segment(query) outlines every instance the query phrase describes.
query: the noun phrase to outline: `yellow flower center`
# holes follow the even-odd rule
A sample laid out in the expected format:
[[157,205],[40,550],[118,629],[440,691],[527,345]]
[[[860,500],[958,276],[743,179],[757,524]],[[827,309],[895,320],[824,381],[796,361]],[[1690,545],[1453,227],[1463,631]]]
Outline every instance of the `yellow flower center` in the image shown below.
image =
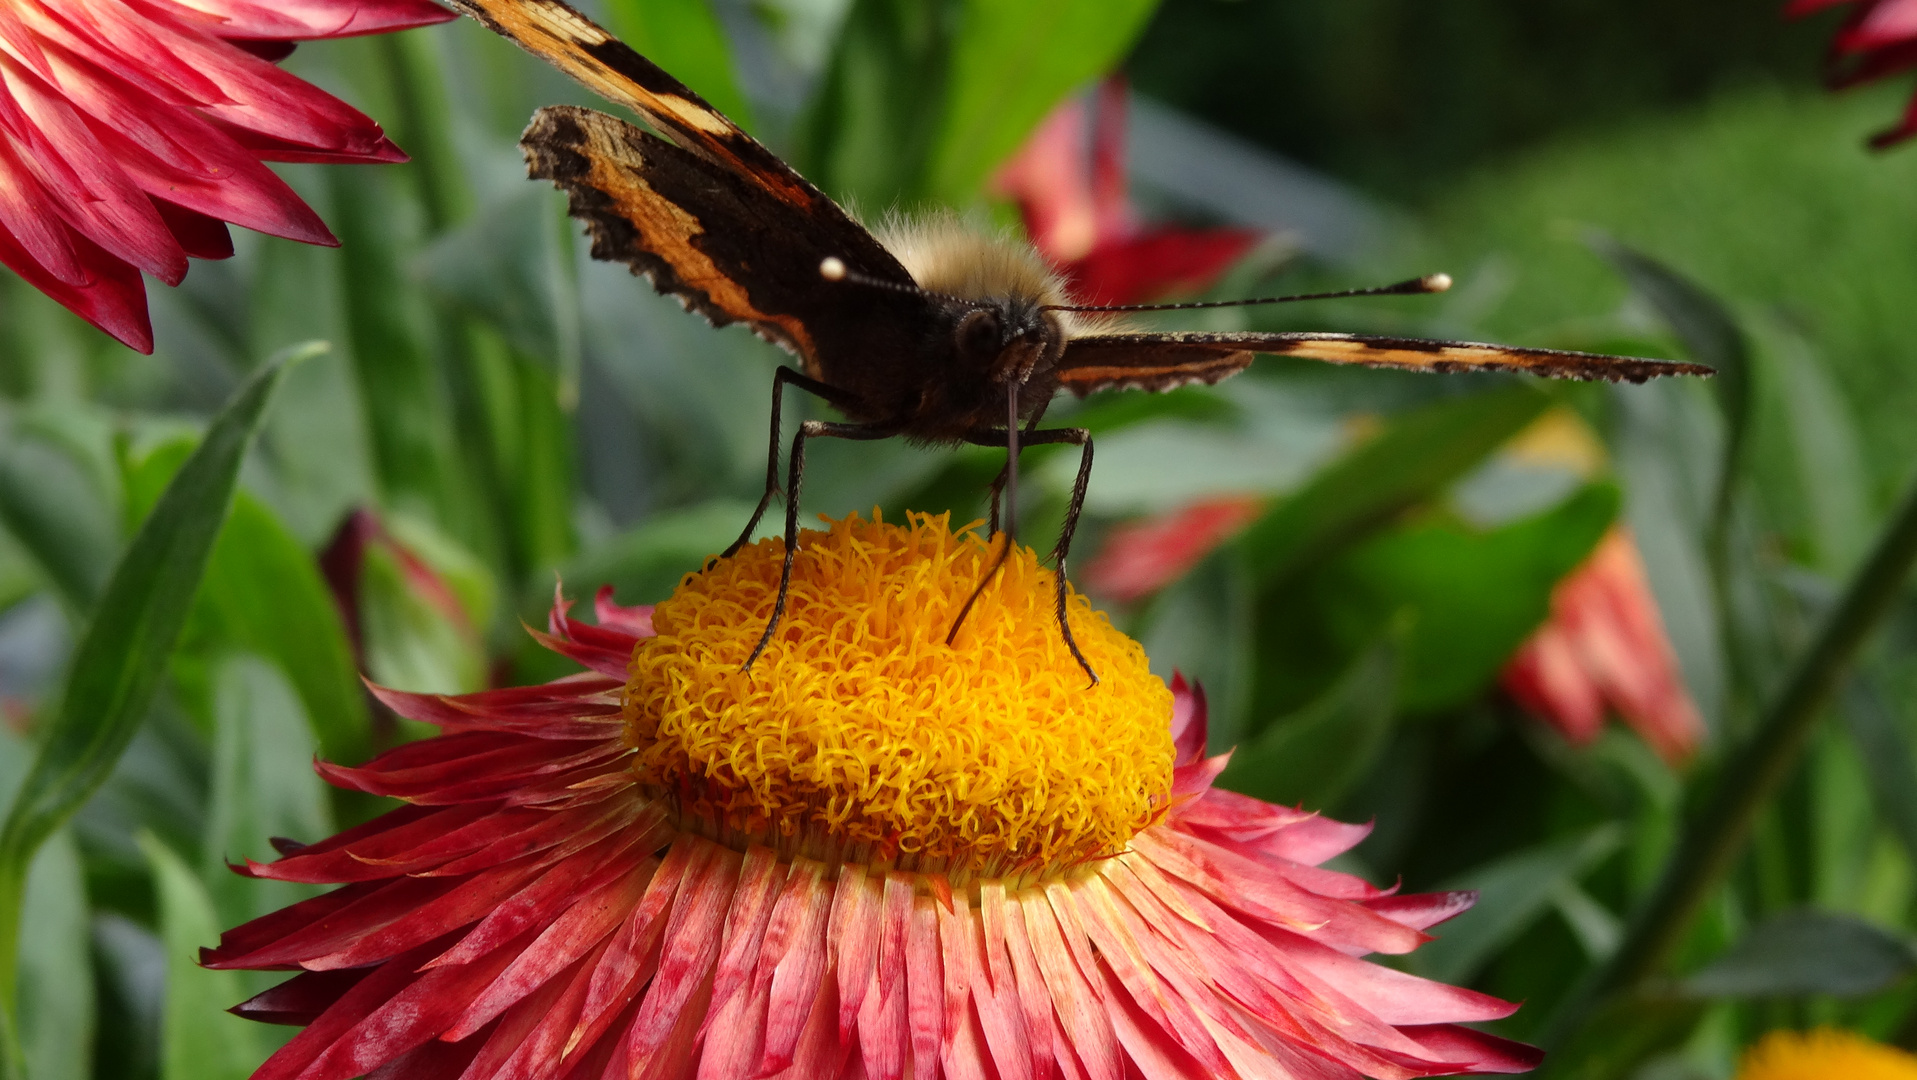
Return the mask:
[[1917,1080],[1917,1056],[1839,1029],[1823,1028],[1806,1033],[1776,1031],[1767,1035],[1748,1051],[1737,1074],[1737,1080]]
[[1101,680],[1093,687],[1061,638],[1054,611],[1055,579],[1029,548],[1018,547],[974,606],[953,644],[945,644],[954,620],[997,552],[969,528],[953,533],[946,518],[914,515],[908,528],[854,516],[802,534],[785,612],[774,639],[748,672],[741,670],[773,610],[784,552],[779,540],[760,541],[689,576],[652,614],[656,634],[635,648],[627,691],[627,729],[640,781],[677,800],[683,824],[732,842],[756,842],[815,858],[886,863],[963,879],[1041,875],[1116,851],[1164,812],[1171,784],[1170,691],[1148,668],[1143,650],[1074,591],[1067,598],[1072,633]]

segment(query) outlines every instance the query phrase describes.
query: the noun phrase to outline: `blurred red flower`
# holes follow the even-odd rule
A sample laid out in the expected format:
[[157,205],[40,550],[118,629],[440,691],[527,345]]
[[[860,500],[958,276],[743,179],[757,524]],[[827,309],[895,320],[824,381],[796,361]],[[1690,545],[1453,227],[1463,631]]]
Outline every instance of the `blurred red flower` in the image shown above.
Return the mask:
[[1090,108],[1083,98],[1068,99],[1042,123],[1018,154],[1004,165],[993,182],[996,192],[1017,201],[1032,241],[1067,277],[1073,296],[1086,303],[1119,304],[1142,302],[1174,292],[1203,290],[1262,239],[1256,231],[1228,228],[1148,227],[1141,225],[1129,200],[1125,168],[1126,84],[1116,76],[1101,85]]
[[370,118],[271,63],[291,51],[292,41],[378,33],[447,20],[453,15],[427,0],[0,0],[0,260],[38,289],[134,349],[151,352],[152,336],[140,271],[178,285],[192,257],[223,258],[233,254],[226,222],[310,244],[338,243],[319,218],[263,161],[392,162],[406,159]]
[[1590,743],[1601,730],[1607,706],[1614,710],[1668,762],[1682,762],[1695,751],[1704,733],[1702,720],[1684,685],[1636,547],[1628,531],[1615,527],[1586,562],[1555,588],[1549,620],[1516,652],[1503,673],[1502,685],[1520,705],[1578,744]]
[[[1835,88],[1848,87],[1917,67],[1917,0],[1790,0],[1785,9],[1787,17],[1801,17],[1835,6],[1854,4],[1845,22],[1831,42],[1826,59],[1827,80]],[[1917,134],[1917,96],[1913,98],[1899,124],[1872,137],[1871,146],[1881,149]]]
[[1253,494],[1200,499],[1167,514],[1116,526],[1081,575],[1088,589],[1118,602],[1130,603],[1148,596],[1181,577],[1214,549],[1256,519],[1266,500]]

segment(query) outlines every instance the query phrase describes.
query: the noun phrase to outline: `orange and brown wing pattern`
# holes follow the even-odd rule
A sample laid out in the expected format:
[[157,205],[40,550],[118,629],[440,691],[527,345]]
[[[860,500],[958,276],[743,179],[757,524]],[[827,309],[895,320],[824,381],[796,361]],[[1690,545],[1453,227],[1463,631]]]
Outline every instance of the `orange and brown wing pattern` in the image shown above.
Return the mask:
[[1680,374],[1711,375],[1714,370],[1701,365],[1590,353],[1465,342],[1333,333],[1189,333],[1096,334],[1070,340],[1056,372],[1062,386],[1082,395],[1101,389],[1122,387],[1162,390],[1194,382],[1213,383],[1246,367],[1255,354],[1287,355],[1339,364],[1438,373],[1481,371],[1521,372],[1553,378],[1640,382],[1655,377]]
[[751,176],[781,199],[797,207],[810,207],[826,197],[777,157],[677,79],[560,0],[447,0],[451,5],[565,73],[604,98],[629,107],[677,143],[727,169]]
[[910,369],[887,359],[912,354],[922,333],[925,300],[916,294],[882,289],[847,290],[819,275],[819,260],[828,253],[871,277],[910,282],[909,275],[880,243],[827,200],[821,213],[802,213],[751,177],[720,168],[709,160],[614,117],[574,106],[553,106],[538,111],[521,140],[532,176],[551,180],[569,195],[571,215],[587,224],[594,258],[623,263],[718,326],[740,321],[801,357],[809,374],[835,386],[862,389],[873,411],[899,407],[895,398],[910,396],[910,386],[894,386]]

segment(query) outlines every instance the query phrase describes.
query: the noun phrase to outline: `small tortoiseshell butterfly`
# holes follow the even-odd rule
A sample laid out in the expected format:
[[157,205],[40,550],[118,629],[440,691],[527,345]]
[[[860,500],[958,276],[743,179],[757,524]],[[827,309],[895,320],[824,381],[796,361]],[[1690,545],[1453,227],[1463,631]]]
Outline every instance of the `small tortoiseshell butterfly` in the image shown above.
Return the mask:
[[[1111,311],[1216,306],[1207,304],[1114,308],[1072,304],[1058,277],[1029,245],[967,229],[951,218],[887,224],[876,235],[687,87],[560,0],[449,0],[485,25],[644,119],[660,136],[600,112],[565,105],[539,109],[520,141],[532,172],[567,191],[572,215],[588,225],[595,259],[621,261],[715,325],[740,322],[799,357],[804,373],[781,366],[775,378],[766,491],[734,550],[746,541],[777,492],[781,391],[790,384],[833,404],[850,422],[805,421],[792,441],[787,482],[785,577],[754,659],[769,643],[782,615],[798,534],[798,504],[806,439],[821,437],[876,439],[901,436],[923,443],[1005,445],[1009,464],[992,494],[1008,493],[1006,541],[999,558],[1009,552],[1019,444],[1068,443],[1081,447],[1080,469],[1057,547],[1057,613],[1065,640],[1092,680],[1065,618],[1065,558],[1088,483],[1093,444],[1085,428],[1038,429],[1047,405],[1061,388],[1082,395],[1108,388],[1168,389],[1191,383],[1214,383],[1242,370],[1260,353],[1428,372],[1513,371],[1564,378],[1642,381],[1662,374],[1710,374],[1696,365],[1544,349],[1334,333],[1149,332],[1123,329],[1112,321]],[[1449,287],[1449,277],[1435,275],[1384,288],[1277,300],[1432,292]]]

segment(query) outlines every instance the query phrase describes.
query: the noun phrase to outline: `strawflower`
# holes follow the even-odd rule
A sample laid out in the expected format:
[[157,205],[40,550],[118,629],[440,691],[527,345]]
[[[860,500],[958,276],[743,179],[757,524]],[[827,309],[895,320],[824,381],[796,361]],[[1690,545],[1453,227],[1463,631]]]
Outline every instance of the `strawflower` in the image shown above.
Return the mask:
[[313,211],[262,161],[391,162],[406,158],[364,114],[273,65],[296,41],[386,32],[450,19],[452,14],[427,0],[0,0],[0,259],[30,284],[130,347],[150,353],[152,342],[141,271],[176,286],[187,272],[189,257],[223,259],[234,251],[225,223],[307,243],[338,243]]
[[[1835,88],[1849,87],[1917,67],[1917,0],[1793,0],[1785,6],[1786,16],[1801,17],[1832,7],[1854,4],[1829,47],[1826,59],[1826,80]],[[1871,145],[1881,149],[1917,134],[1917,95],[1913,97],[1898,125],[1872,136]]]
[[1083,98],[1071,98],[1054,111],[993,179],[996,192],[1017,201],[1033,244],[1066,276],[1073,296],[1083,303],[1120,304],[1150,301],[1172,292],[1198,291],[1208,287],[1261,240],[1260,234],[1249,229],[1143,225],[1129,199],[1126,165],[1127,86],[1117,77],[1102,82],[1090,106]]
[[1744,1054],[1735,1080],[1917,1080],[1917,1056],[1843,1030],[1823,1028],[1806,1033],[1778,1030],[1767,1035]]
[[1510,660],[1502,676],[1503,687],[1524,708],[1553,727],[1575,744],[1587,744],[1599,736],[1608,709],[1612,709],[1668,762],[1679,763],[1693,755],[1704,734],[1704,724],[1684,684],[1638,550],[1627,529],[1612,529],[1584,564],[1560,582],[1553,592],[1550,617]]
[[358,767],[320,766],[332,783],[408,802],[373,822],[242,871],[260,877],[345,886],[227,932],[207,965],[300,972],[234,1010],[259,1020],[306,1026],[255,1074],[263,1080],[747,1077],[986,1080],[1405,1077],[1528,1069],[1537,1052],[1460,1025],[1507,1016],[1515,1005],[1366,962],[1365,954],[1410,952],[1430,926],[1469,906],[1471,894],[1400,895],[1319,866],[1369,831],[1211,787],[1226,758],[1206,756],[1203,696],[1150,675],[1141,649],[1074,593],[1068,609],[1080,646],[1103,678],[1090,688],[1053,620],[1051,574],[1019,548],[949,646],[945,634],[993,550],[975,535],[920,516],[908,528],[853,518],[806,535],[777,639],[748,672],[741,668],[769,614],[783,550],[771,539],[709,563],[656,608],[621,608],[602,589],[593,626],[555,603],[545,643],[591,670],[549,684],[452,697],[377,691],[392,708],[444,731]]

